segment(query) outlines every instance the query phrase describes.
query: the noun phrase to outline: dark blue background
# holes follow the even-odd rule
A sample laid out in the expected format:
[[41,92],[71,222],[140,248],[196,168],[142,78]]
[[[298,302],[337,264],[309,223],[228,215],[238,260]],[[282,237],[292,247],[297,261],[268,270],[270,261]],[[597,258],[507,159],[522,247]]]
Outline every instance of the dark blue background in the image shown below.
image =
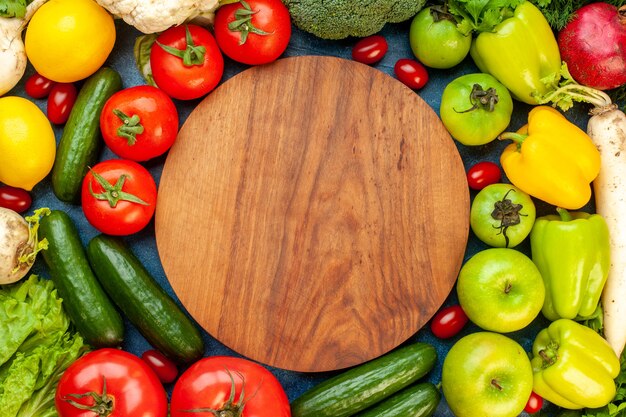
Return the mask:
[[[113,52],[106,64],[122,74],[124,88],[145,83],[135,66],[133,54],[133,43],[139,32],[121,21],[117,21],[117,41]],[[352,47],[357,40],[326,41],[295,29],[289,47],[283,56],[310,55],[329,55],[350,59]],[[154,235],[154,225],[152,222],[144,231],[124,239],[148,270],[170,295],[175,296],[165,276],[158,257]],[[85,245],[98,232],[87,223],[79,206],[62,203],[52,193],[50,182],[47,178],[33,189],[33,208],[46,207],[67,211],[78,227]],[[389,42],[389,52],[375,67],[393,77],[393,66],[399,58],[413,58],[408,41],[409,21],[401,24],[387,25],[381,33]],[[438,113],[442,91],[447,83],[459,76],[468,73],[479,72],[468,57],[461,65],[449,70],[429,70],[430,80],[424,88],[416,92]],[[309,388],[336,373],[303,374],[270,368],[283,385],[290,399],[293,400]],[[438,352],[439,358],[436,368],[426,377],[436,384],[440,383],[441,367],[444,357],[454,342],[464,335],[479,329],[470,323],[456,338],[445,341],[437,340],[426,326],[407,342],[423,341],[433,344]],[[496,141],[483,146],[467,147],[456,143],[463,160],[466,169],[478,161],[487,160],[498,162],[502,150],[507,144]],[[525,330],[508,335],[515,339],[529,352],[536,333],[548,323],[540,316]],[[126,337],[123,348],[136,354],[140,354],[151,347],[128,321]],[[204,332],[206,355],[238,355]],[[529,106],[515,101],[514,113],[509,129],[516,129],[525,124]],[[584,128],[587,120],[587,106],[578,105],[567,113],[568,118]],[[177,101],[181,125],[200,100],[185,102]],[[161,157],[144,164],[151,172],[158,184],[165,157]],[[470,233],[465,259],[487,247]],[[224,81],[248,67],[226,59]],[[435,415],[439,417],[452,416],[443,399]],[[537,202],[539,215],[552,211],[553,207]],[[40,258],[34,268],[34,272],[48,276]],[[24,79],[9,95],[24,95],[23,84]],[[116,158],[109,150],[104,149],[100,160]],[[454,289],[444,304],[449,305],[457,302]],[[526,241],[518,249],[529,255],[528,245]],[[45,100],[36,100],[37,104],[45,111]],[[29,66],[26,76],[33,74],[33,69]],[[60,139],[61,129],[56,128],[56,136]],[[593,210],[592,203],[583,209]],[[202,236],[190,236],[191,240]]]

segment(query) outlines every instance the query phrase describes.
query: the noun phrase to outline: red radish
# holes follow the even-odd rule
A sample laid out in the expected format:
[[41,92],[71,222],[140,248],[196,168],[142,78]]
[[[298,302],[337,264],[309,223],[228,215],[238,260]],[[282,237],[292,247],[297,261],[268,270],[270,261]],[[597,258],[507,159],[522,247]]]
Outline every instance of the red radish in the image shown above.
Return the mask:
[[576,13],[573,19],[558,33],[558,43],[562,58],[568,65],[569,70],[574,79],[580,84],[601,90],[613,89],[626,83],[626,5],[619,8],[603,2],[597,2],[581,7]]

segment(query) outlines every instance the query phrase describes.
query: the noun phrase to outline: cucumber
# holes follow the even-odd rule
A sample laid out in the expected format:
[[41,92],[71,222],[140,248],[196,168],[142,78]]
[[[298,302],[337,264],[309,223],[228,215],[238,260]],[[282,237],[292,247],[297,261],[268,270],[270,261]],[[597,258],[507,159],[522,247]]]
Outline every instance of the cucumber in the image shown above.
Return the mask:
[[366,410],[353,416],[354,417],[431,417],[439,404],[441,397],[440,393],[433,383],[427,382],[415,384],[404,389]]
[[119,346],[123,340],[124,332],[124,324],[121,316],[103,290],[90,267],[77,230],[71,218],[64,211],[52,210],[49,215],[43,217],[40,222],[39,236],[48,240],[48,248],[41,252],[50,274],[60,296],[63,300],[63,306],[76,328],[89,345],[97,348]]
[[414,382],[429,372],[434,366],[437,360],[437,354],[435,349],[432,345],[424,343],[414,343],[395,350],[380,357],[345,371],[323,382],[307,391],[291,403],[292,417],[343,417],[350,416],[369,407]]
[[204,355],[204,342],[198,328],[154,279],[137,258],[119,238],[106,235],[97,235],[87,244],[87,257],[97,277],[108,294],[127,317],[137,328],[149,343],[171,359],[183,363],[195,362]]
[[113,69],[104,66],[86,80],[77,97],[64,128],[57,148],[55,160],[51,173],[51,180],[54,194],[62,201],[75,204],[79,201],[82,181],[90,165],[94,164],[97,160],[102,143],[99,120],[103,108],[109,97],[122,88],[121,76]]

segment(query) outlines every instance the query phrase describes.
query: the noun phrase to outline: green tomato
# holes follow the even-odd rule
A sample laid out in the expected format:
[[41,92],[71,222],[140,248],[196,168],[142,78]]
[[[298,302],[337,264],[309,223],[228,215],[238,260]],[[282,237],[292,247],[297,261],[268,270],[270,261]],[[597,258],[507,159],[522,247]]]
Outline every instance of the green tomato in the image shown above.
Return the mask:
[[507,88],[490,75],[482,73],[474,73],[461,76],[452,81],[446,86],[442,95],[440,110],[440,115],[444,125],[453,137],[462,144],[470,146],[483,145],[492,141],[508,127],[513,110],[513,101]]
[[536,209],[531,197],[520,189],[510,184],[496,183],[483,188],[473,199],[470,211],[470,226],[475,235],[483,242],[493,247],[512,248],[520,244],[529,234],[534,224],[536,216]]
[[453,67],[461,62],[468,55],[470,48],[472,39],[471,35],[464,35],[456,28],[456,23],[446,18],[446,14],[441,13],[437,11],[436,7],[428,7],[419,12],[413,19],[410,28],[409,37],[411,49],[418,60],[425,65],[432,68],[443,69],[447,69]]

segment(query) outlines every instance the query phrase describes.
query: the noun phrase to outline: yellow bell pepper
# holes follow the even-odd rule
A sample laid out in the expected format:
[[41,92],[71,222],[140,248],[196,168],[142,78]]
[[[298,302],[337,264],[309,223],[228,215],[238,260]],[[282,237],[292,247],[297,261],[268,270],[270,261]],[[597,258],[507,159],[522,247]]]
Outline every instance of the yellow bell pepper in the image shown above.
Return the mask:
[[600,171],[600,154],[588,135],[577,126],[566,119],[560,112],[549,106],[536,106],[529,112],[528,124],[522,127],[517,133],[507,132],[500,135],[499,139],[510,139],[515,142],[505,148],[500,159],[501,165],[510,182],[530,195],[553,205],[568,209],[579,209],[591,199],[591,183]]

